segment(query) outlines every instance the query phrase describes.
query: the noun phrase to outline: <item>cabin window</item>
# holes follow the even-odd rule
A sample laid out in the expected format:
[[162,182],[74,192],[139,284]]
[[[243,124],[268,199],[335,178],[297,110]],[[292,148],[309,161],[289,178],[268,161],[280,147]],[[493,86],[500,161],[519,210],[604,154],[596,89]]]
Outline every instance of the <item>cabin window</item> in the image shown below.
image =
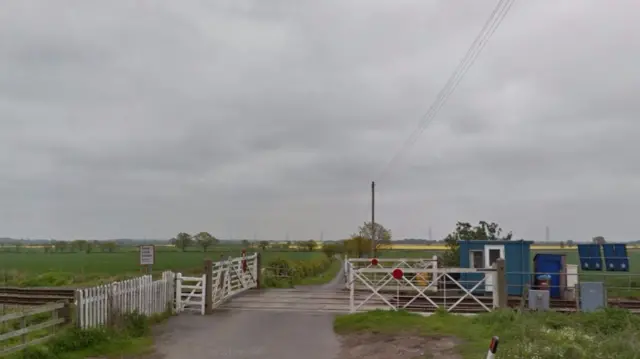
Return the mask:
[[470,252],[470,268],[484,268],[484,256],[483,251],[477,250],[473,250],[471,251]]
[[500,258],[500,254],[501,254],[499,249],[490,249],[489,252],[489,263],[491,266]]

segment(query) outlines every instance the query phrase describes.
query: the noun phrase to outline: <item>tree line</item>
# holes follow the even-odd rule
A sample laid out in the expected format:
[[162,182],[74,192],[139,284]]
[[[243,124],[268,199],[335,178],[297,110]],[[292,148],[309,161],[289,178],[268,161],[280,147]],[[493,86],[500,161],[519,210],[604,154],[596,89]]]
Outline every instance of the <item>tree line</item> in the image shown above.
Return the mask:
[[[81,240],[64,241],[55,240],[38,246],[44,249],[44,253],[68,253],[83,252],[90,253],[95,251],[106,252],[115,252],[118,248],[118,243],[114,241]],[[9,245],[0,242],[0,247],[5,251],[9,250],[12,248],[17,252],[21,252],[25,245],[23,242],[16,242]]]

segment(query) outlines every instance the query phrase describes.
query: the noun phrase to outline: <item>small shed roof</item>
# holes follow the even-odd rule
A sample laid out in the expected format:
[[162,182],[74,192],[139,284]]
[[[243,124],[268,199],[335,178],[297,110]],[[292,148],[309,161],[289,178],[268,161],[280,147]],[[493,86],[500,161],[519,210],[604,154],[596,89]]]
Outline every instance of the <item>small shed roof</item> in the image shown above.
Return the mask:
[[533,241],[517,240],[460,240],[457,242],[471,242],[475,243],[496,244],[507,244],[520,243],[520,244],[524,243],[529,244],[533,244],[534,242]]

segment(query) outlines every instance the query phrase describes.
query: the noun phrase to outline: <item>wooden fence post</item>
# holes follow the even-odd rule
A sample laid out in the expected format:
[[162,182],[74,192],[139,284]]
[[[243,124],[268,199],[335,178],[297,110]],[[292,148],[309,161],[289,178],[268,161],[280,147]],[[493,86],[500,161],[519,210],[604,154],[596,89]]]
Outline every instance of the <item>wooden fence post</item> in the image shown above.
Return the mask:
[[82,293],[82,289],[78,289],[75,293],[75,321],[76,327],[81,328],[82,328],[83,313],[82,312],[83,308],[82,307],[82,301],[83,297]]
[[256,276],[256,289],[261,289],[261,279],[262,275],[261,258],[261,253],[257,252],[259,253],[256,253],[256,260],[255,258],[256,263],[255,264],[257,269],[256,270],[257,275]]
[[506,278],[505,267],[505,263],[504,259],[500,258],[496,260],[496,287],[493,289],[498,291],[497,296],[498,308],[504,309],[508,307],[508,300],[507,302],[508,295],[508,291]]
[[175,312],[179,314],[182,310],[182,273],[178,273],[176,274],[174,288],[175,286]]
[[57,309],[56,312],[57,318],[64,318],[64,321],[65,320],[63,324],[68,324],[72,323],[72,319],[71,302],[70,304],[68,300],[64,303],[64,307]]
[[213,292],[212,284],[213,284],[212,278],[213,272],[213,264],[211,259],[206,259],[204,263],[205,281],[203,289],[204,290],[205,310],[205,315],[212,314],[213,310],[213,300],[212,296]]

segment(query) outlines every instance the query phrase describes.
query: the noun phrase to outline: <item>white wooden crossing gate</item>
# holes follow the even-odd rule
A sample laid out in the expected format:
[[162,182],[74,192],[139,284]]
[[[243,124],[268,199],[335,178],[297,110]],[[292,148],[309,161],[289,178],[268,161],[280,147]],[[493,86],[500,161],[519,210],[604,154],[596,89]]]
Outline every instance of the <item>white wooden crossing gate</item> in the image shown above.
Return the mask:
[[215,262],[212,266],[211,274],[212,276],[212,300],[213,308],[217,308],[223,303],[234,296],[253,288],[257,288],[259,271],[258,264],[258,254],[254,253],[253,255],[234,258],[230,258],[226,261]]
[[[205,274],[198,276],[185,276],[178,272],[176,278],[176,290],[175,305],[177,313],[188,311],[199,313],[203,315],[206,314],[207,300],[210,300],[212,309],[217,308],[234,296],[252,288],[256,288],[258,284],[258,274],[259,258],[257,253],[247,256],[243,253],[242,257],[231,258],[212,263]],[[210,299],[206,292],[209,291]],[[208,275],[210,279],[210,285],[208,279]]]
[[[487,277],[497,276],[496,268],[439,268],[435,257],[432,261],[426,260],[417,260],[413,263],[407,259],[349,259],[346,264],[347,280],[347,286],[350,292],[350,313],[378,309],[386,309],[397,310],[403,309],[422,312],[431,312],[440,309],[452,312],[474,313],[490,311],[498,305],[499,301],[497,288],[491,293],[486,292],[485,284]],[[361,292],[368,292],[367,296],[363,298]],[[383,265],[382,261],[386,261],[388,265]],[[369,264],[363,265],[367,260]],[[494,278],[493,283],[498,283]]]
[[[417,269],[411,273],[409,281],[425,287],[432,279],[437,272],[438,264],[438,257],[434,256],[431,258],[376,258],[371,259],[361,258],[350,258],[344,262],[345,282],[346,289],[350,289],[352,283],[348,278],[352,269],[361,270],[361,275],[365,276],[367,280],[375,284],[379,284],[387,278],[387,274],[398,268],[403,269]],[[355,290],[369,290],[368,286],[356,280],[355,285]],[[393,287],[390,289],[396,289],[397,283],[387,283]],[[427,291],[436,291],[437,287],[431,286]],[[387,269],[380,271],[369,271],[369,269]],[[401,286],[407,286],[407,283],[400,283]]]
[[177,273],[176,278],[175,292],[176,296],[175,301],[176,313],[180,313],[186,311],[196,312],[204,315],[205,311],[205,292],[204,287],[206,280],[206,275],[196,276],[185,276],[181,273]]

